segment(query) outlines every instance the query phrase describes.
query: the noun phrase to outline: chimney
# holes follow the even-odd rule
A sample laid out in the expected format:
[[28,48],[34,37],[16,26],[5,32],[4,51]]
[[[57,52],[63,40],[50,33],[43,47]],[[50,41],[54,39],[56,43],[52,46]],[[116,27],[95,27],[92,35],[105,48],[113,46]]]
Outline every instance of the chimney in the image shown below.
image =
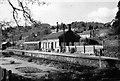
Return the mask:
[[59,30],[58,21],[57,23],[57,27],[56,32],[60,31]]
[[63,27],[63,31],[65,31],[65,24],[61,23],[62,27]]
[[71,24],[68,24],[69,29],[67,30],[70,31],[71,31]]

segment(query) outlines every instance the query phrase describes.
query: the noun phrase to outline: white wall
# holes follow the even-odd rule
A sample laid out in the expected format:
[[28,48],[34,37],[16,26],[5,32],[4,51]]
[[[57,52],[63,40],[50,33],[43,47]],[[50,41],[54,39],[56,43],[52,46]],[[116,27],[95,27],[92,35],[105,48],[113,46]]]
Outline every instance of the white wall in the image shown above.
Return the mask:
[[[56,50],[57,48],[59,48],[59,39],[49,39],[49,40],[43,40],[43,41],[41,41],[41,48],[44,50],[46,49],[51,49],[51,43],[53,42],[53,49],[55,49]],[[56,47],[55,47],[55,42],[56,42]],[[47,47],[46,47],[46,43],[47,43]],[[44,44],[44,46],[43,45]],[[43,48],[44,47],[44,48]]]
[[[94,54],[96,48],[97,49],[103,49],[103,46],[99,45],[83,45],[79,46],[76,46],[78,52],[89,54]],[[76,47],[74,46],[69,46],[71,48],[69,49],[74,48]]]
[[81,38],[90,38],[90,34],[86,35],[88,34],[84,35],[80,35]]
[[[79,45],[76,45],[76,46],[70,46],[68,47],[68,46],[66,46],[66,52],[69,52],[69,48],[71,49],[71,48],[75,48],[76,47],[78,52],[81,52],[81,53],[86,53],[86,54],[94,54],[95,51],[95,49],[103,49],[103,46],[100,45],[80,45],[80,46]],[[55,49],[56,52],[58,49],[60,50],[60,47],[59,47],[59,39],[50,39],[50,40],[43,40],[43,41],[41,41],[41,48],[42,48],[42,50],[51,49],[51,44],[53,42],[53,49]],[[45,47],[43,48],[43,43],[47,43],[47,48]],[[48,48],[48,43],[50,43],[49,45],[49,48]],[[55,42],[56,42],[56,47],[55,47]],[[45,46],[45,45],[44,45]]]

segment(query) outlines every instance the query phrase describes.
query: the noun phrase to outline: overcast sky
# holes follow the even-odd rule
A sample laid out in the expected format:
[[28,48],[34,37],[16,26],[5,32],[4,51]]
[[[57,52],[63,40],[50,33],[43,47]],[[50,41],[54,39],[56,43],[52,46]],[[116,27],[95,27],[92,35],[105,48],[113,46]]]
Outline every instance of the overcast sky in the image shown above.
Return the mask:
[[[31,8],[33,18],[35,18],[35,20],[38,20],[42,22],[43,23],[48,23],[52,25],[56,25],[56,21],[57,22],[61,23],[62,22],[67,24],[75,21],[82,21],[89,22],[87,21],[93,22],[91,21],[98,22],[103,22],[103,23],[111,21],[115,16],[117,11],[118,11],[117,6],[119,0],[45,0],[50,4],[48,5],[39,6],[37,5],[36,4],[29,8]],[[5,4],[0,4],[0,21],[3,20],[8,20],[6,21],[12,20],[12,9],[7,3]],[[21,18],[23,17],[21,16],[20,16]],[[22,24],[24,24],[23,21]]]

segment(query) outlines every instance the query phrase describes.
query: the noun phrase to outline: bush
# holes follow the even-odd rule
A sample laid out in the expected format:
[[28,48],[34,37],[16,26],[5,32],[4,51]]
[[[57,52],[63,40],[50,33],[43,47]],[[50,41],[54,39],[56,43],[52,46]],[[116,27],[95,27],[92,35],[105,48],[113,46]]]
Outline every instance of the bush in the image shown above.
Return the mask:
[[59,49],[57,49],[57,52],[59,52]]
[[105,56],[113,57],[117,57],[120,58],[120,46],[106,46],[105,45],[104,50],[103,52]]
[[13,52],[9,52],[10,55],[14,55],[14,53]]
[[28,62],[32,62],[32,58],[30,58],[29,57]]
[[51,52],[50,48],[49,50],[48,48],[48,52]]
[[10,61],[10,64],[14,64],[16,62],[14,61]]
[[11,57],[10,53],[6,52],[2,52],[2,54],[6,57]]
[[75,48],[71,48],[70,51],[70,53],[72,53],[76,52]]
[[25,55],[25,52],[22,52],[22,55]]
[[67,51],[66,50],[64,47],[62,50],[63,53]]

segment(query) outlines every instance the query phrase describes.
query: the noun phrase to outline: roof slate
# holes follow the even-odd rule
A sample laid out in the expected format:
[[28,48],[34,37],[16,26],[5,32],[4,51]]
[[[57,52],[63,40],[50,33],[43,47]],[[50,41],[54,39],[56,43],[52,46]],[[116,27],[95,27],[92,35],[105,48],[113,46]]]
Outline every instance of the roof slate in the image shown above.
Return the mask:
[[44,37],[43,36],[43,40],[50,39],[58,39],[59,36],[63,34],[63,32],[59,32],[55,33],[52,33]]
[[[42,40],[53,39],[57,39],[63,35],[63,31],[55,33],[52,33],[42,38]],[[80,37],[79,35],[73,32],[75,35],[75,36]],[[69,32],[70,31],[65,31],[65,34]]]

